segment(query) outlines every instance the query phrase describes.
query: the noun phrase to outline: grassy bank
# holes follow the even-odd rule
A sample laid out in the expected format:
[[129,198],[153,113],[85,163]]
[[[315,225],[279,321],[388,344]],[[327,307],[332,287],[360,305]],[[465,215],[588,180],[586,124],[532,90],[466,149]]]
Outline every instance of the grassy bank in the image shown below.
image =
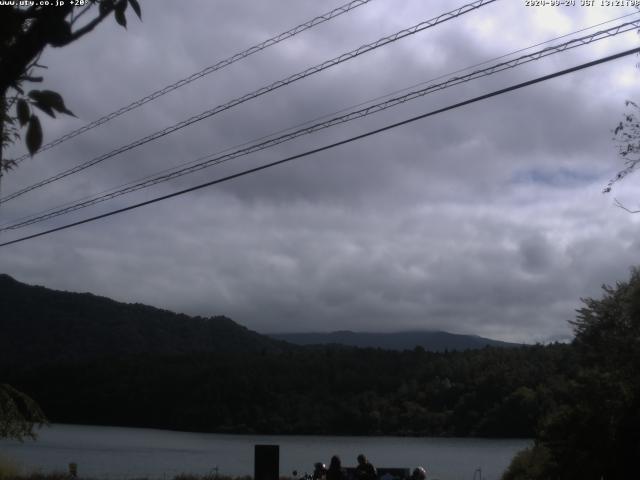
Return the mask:
[[[0,480],[71,480],[75,479],[82,480],[101,480],[96,478],[80,476],[76,477],[72,477],[68,473],[58,472],[45,473],[37,472],[25,474],[15,470],[10,472],[3,469],[4,465],[0,463]],[[252,480],[252,476],[244,476],[236,477],[220,475],[206,475],[180,474],[173,477],[166,477],[166,480]],[[147,477],[121,477],[127,480],[154,480]],[[280,480],[292,480],[288,477],[280,477]]]

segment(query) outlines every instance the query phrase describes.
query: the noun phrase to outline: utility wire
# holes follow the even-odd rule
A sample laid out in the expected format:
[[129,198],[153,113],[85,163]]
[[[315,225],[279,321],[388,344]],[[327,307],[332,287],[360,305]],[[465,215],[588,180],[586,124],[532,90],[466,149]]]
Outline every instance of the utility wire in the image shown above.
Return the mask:
[[[351,110],[410,90],[417,87],[429,84],[442,79],[491,63],[540,46],[549,44],[555,41],[605,25],[632,16],[639,15],[639,12],[632,12],[627,14],[617,17],[565,34],[522,48],[507,53],[433,78],[388,93],[365,101],[360,102],[330,113],[324,114],[314,118],[260,137],[231,146],[217,152],[213,155],[219,155],[229,151],[255,143],[298,128]],[[15,223],[51,212],[76,203],[119,190],[124,187],[173,171],[180,166],[174,166],[136,180],[124,183],[102,191],[96,194],[87,196],[46,209],[35,214],[31,214],[20,217],[11,221]],[[181,164],[184,166],[196,163],[201,160],[197,159]],[[8,226],[11,222],[0,223],[0,232],[4,226]]]
[[617,17],[562,35],[553,38],[533,45],[515,50],[510,52],[460,69],[455,71],[444,74],[438,76],[403,88],[350,106],[328,114],[323,115],[297,125],[257,139],[258,140],[302,126],[361,106],[408,91],[414,88],[464,72],[511,56],[555,41],[605,25],[630,16],[640,15],[640,12],[632,12],[627,14]]
[[28,192],[83,170],[99,163],[107,159],[157,139],[245,102],[339,64],[393,42],[463,15],[498,0],[477,0],[466,5],[380,39],[372,43],[364,45],[351,51],[261,88],[253,92],[237,98],[225,104],[216,107],[140,139],[48,178],[17,191],[5,197],[0,199],[1,204],[16,198]]
[[[576,34],[581,33],[624,18],[640,14],[637,12],[632,12],[584,28],[555,37],[533,45],[515,50],[451,72],[399,89],[359,103],[350,105],[333,112],[324,114],[289,127],[228,147],[213,154],[217,156],[235,149],[256,143],[267,139],[331,117],[398,94],[443,79],[511,56]],[[138,179],[115,186],[101,192],[45,209],[35,214],[26,215],[13,220],[14,223],[57,210],[64,207],[100,196],[157,176],[173,171],[182,166],[193,165],[203,159],[196,159],[154,173]],[[0,229],[10,223],[11,222],[0,223]]]
[[435,110],[355,136],[276,161],[246,170],[169,194],[78,221],[6,242],[0,243],[0,247],[6,246],[42,236],[135,209],[231,180],[275,166],[324,151],[359,140],[432,116],[483,100],[497,96],[558,77],[640,52],[640,48],[635,48],[573,67],[507,87],[442,108]]
[[[360,102],[297,124],[226,148],[218,151],[214,155],[220,155],[238,148],[246,146],[301,127],[351,110],[410,90],[417,87],[429,84],[442,79],[488,64],[543,45],[617,21],[635,15],[639,15],[639,12],[631,12],[569,33],[500,55],[466,67],[393,91],[383,95]],[[96,194],[90,195],[46,209],[35,214],[30,214],[18,218],[12,221],[17,222],[59,209],[89,199],[106,194],[165,173],[173,171],[180,167],[195,164],[203,159],[195,159],[177,166],[171,167],[135,180],[104,190]],[[10,223],[11,222],[0,223],[0,229]]]
[[548,47],[514,59],[496,64],[484,69],[474,71],[466,75],[452,77],[443,82],[390,99],[298,130],[222,155],[218,153],[197,159],[178,169],[170,169],[128,184],[108,192],[59,207],[15,221],[11,225],[5,224],[0,226],[0,231],[13,230],[37,223],[69,213],[188,174],[295,139],[295,138],[383,111],[431,93],[487,76],[581,46],[635,29],[640,28],[640,20],[625,23],[553,46]]
[[[219,155],[229,151],[255,143],[298,128],[351,110],[410,90],[417,87],[429,84],[462,72],[503,59],[528,50],[580,33],[632,16],[639,15],[639,12],[631,12],[569,33],[500,55],[466,67],[411,85],[365,101],[360,102],[330,113],[324,114],[314,118],[260,137],[231,146],[217,152],[213,155]],[[19,217],[11,222],[0,223],[0,230],[11,223],[16,223],[52,212],[71,205],[109,193],[114,192],[120,189],[154,177],[175,170],[181,166],[178,165],[114,187],[104,190],[96,194],[90,195],[46,209],[37,213]],[[191,161],[183,163],[182,166],[192,165],[202,159],[196,159]]]
[[[330,20],[372,1],[373,0],[354,0],[312,19],[289,30],[264,41],[205,68],[200,71],[169,85],[83,126],[64,135],[42,146],[36,153],[43,152],[79,135],[95,128],[111,120],[192,82],[274,45],[325,22]],[[20,162],[30,157],[30,154],[26,154],[16,159],[16,162]]]

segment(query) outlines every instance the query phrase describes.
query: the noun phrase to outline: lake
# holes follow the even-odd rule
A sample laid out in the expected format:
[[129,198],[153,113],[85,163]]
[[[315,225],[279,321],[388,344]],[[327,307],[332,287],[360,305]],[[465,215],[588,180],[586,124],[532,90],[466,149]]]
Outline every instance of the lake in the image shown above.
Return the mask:
[[301,474],[312,471],[314,463],[320,461],[328,465],[331,456],[338,453],[344,466],[355,466],[358,453],[364,453],[375,467],[414,467],[422,464],[427,470],[429,480],[472,480],[477,469],[481,469],[483,480],[498,480],[516,452],[531,444],[529,440],[515,439],[423,438],[383,437],[282,436],[274,435],[235,435],[180,432],[149,429],[55,424],[40,431],[38,440],[21,443],[0,439],[0,454],[16,461],[25,472],[38,471],[66,471],[70,462],[78,463],[78,476],[106,479],[124,479],[145,477],[156,479],[170,478],[179,473],[205,474],[217,471],[222,475],[253,475],[253,453],[255,444],[276,444],[280,446],[280,475],[290,476],[295,468]]

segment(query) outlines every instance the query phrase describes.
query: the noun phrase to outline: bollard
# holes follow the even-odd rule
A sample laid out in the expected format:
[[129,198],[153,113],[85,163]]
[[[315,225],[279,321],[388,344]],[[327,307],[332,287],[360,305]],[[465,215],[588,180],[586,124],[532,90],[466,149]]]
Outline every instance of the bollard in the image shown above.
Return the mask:
[[254,480],[279,480],[279,445],[255,445],[254,458]]

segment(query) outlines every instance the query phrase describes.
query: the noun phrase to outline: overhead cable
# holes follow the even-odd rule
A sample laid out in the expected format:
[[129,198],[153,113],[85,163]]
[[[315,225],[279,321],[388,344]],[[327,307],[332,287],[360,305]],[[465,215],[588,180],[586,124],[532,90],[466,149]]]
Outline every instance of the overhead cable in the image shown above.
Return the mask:
[[33,190],[86,169],[115,156],[162,137],[245,102],[339,64],[398,40],[458,17],[498,0],[477,0],[468,4],[434,18],[382,38],[372,43],[364,45],[351,51],[261,88],[255,91],[180,122],[123,146],[31,185],[17,191],[0,199],[0,204],[7,202]]
[[7,246],[91,222],[145,206],[228,181],[295,160],[359,140],[432,116],[442,113],[486,99],[497,96],[574,72],[630,55],[640,53],[640,47],[605,57],[573,67],[507,87],[442,108],[435,110],[355,136],[276,161],[246,170],[166,195],[81,220],[44,231],[2,243],[0,243],[0,247]]
[[[318,16],[285,32],[279,34],[203,69],[171,84],[125,106],[120,108],[58,138],[42,146],[36,153],[43,152],[79,135],[95,128],[107,122],[175,90],[203,77],[292,37],[372,1],[373,0],[353,0],[326,13]],[[30,154],[26,154],[14,160],[20,162],[30,157]]]
[[271,147],[330,127],[364,117],[405,103],[431,93],[484,77],[584,45],[640,28],[640,20],[628,22],[556,45],[552,46],[460,76],[454,76],[443,82],[431,85],[415,91],[318,123],[224,154],[216,154],[202,157],[179,169],[171,169],[135,182],[131,182],[120,188],[41,213],[0,226],[0,231],[13,230],[24,227],[95,205],[99,203],[161,183]]

